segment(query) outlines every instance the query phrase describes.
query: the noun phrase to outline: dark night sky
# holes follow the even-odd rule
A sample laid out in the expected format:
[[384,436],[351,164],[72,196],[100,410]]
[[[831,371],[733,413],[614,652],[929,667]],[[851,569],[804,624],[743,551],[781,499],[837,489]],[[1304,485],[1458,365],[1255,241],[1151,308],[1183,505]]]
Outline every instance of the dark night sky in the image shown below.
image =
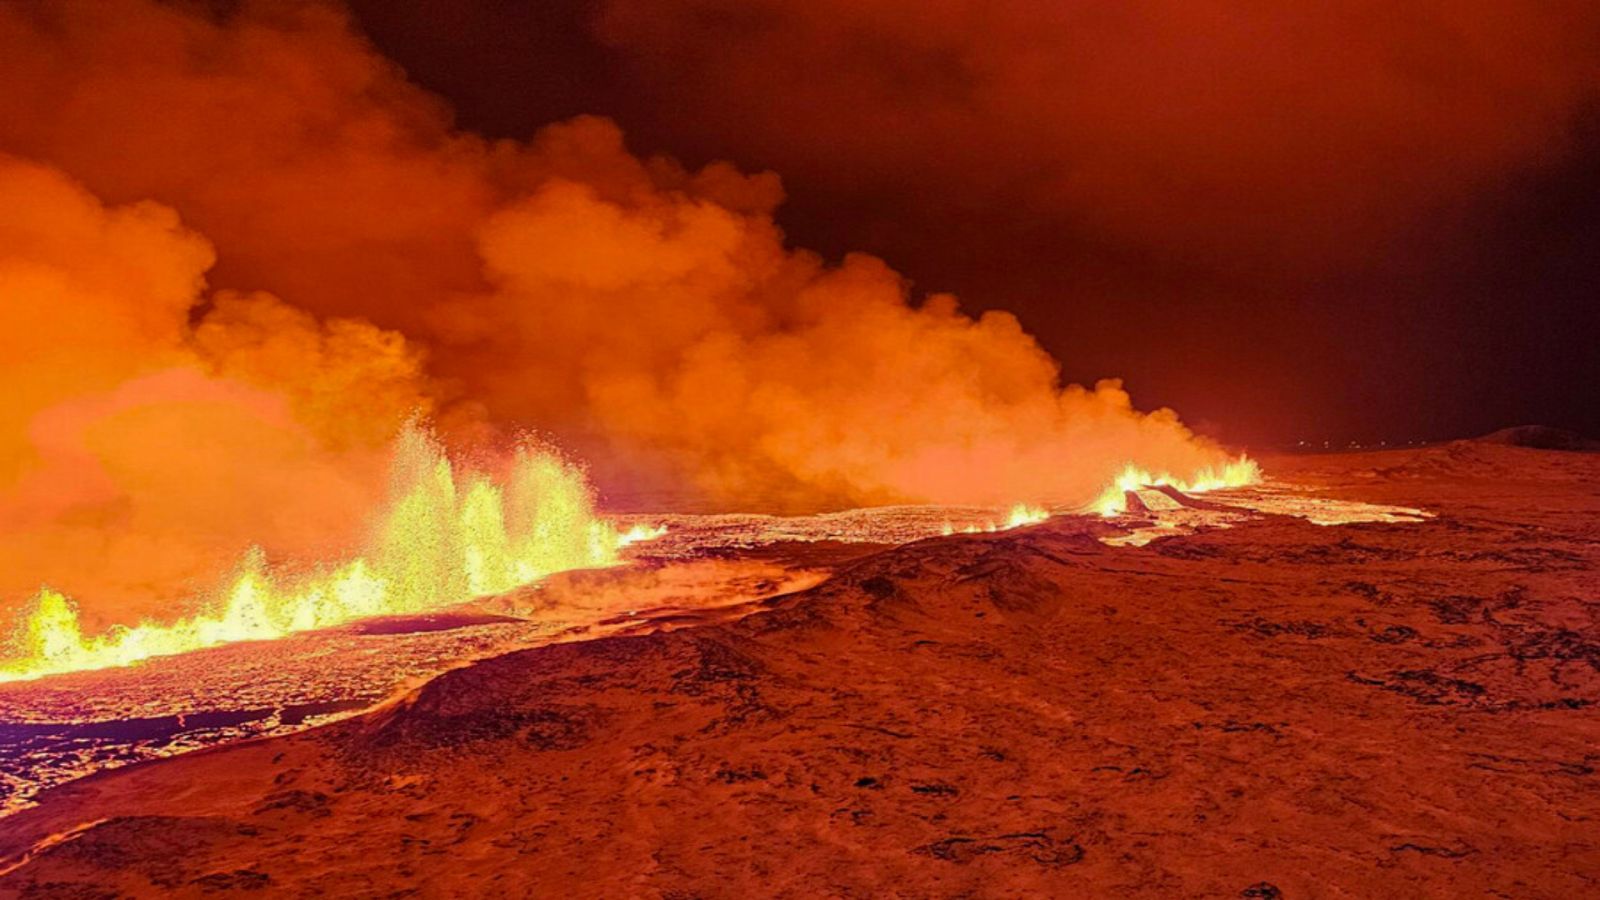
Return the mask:
[[1530,23],[1444,4],[1411,20],[1384,11],[1336,21],[1193,21],[1168,32],[1125,21],[1032,21],[1029,5],[1002,4],[976,28],[940,4],[924,19],[832,12],[793,16],[782,4],[536,2],[352,2],[369,37],[417,82],[449,99],[461,126],[495,136],[526,137],[544,123],[597,112],[620,122],[634,151],[778,171],[790,197],[779,216],[793,243],[836,256],[854,248],[882,255],[923,291],[955,291],[969,309],[1010,308],[1061,362],[1069,380],[1123,376],[1140,406],[1172,405],[1196,426],[1226,439],[1254,443],[1436,439],[1535,421],[1599,433],[1600,119],[1591,17]]

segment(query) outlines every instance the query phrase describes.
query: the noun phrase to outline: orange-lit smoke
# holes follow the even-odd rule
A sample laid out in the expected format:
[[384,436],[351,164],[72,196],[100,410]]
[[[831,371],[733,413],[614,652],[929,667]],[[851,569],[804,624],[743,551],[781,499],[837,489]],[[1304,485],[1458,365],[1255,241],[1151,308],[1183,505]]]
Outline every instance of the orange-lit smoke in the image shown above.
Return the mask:
[[969,503],[1088,502],[1125,465],[1183,474],[1226,462],[1223,451],[1191,434],[1170,411],[1138,412],[1118,382],[1061,387],[1056,364],[1008,313],[962,314],[952,296],[912,297],[903,279],[877,258],[853,255],[836,264],[787,246],[772,216],[783,195],[777,178],[716,163],[699,170],[629,154],[615,125],[591,117],[548,127],[526,142],[490,141],[452,128],[448,110],[370,48],[335,7],[252,3],[221,19],[146,0],[0,7],[0,150],[13,154],[0,169],[0,598],[26,596],[45,578],[113,619],[225,569],[247,545],[262,544],[270,556],[324,555],[353,541],[358,522],[380,494],[386,442],[415,409],[429,410],[457,444],[498,432],[536,427],[594,462],[602,488],[674,487],[732,506],[818,506],[903,500]]
[[347,537],[382,489],[382,448],[413,409],[426,406],[419,357],[397,336],[356,321],[319,322],[271,297],[222,295],[203,307],[202,280],[213,250],[205,240],[182,226],[173,210],[153,203],[107,208],[57,170],[0,156],[0,446],[0,592],[9,600],[32,593],[43,578],[122,617],[140,614],[161,590],[213,578],[253,543],[293,556],[322,552]]

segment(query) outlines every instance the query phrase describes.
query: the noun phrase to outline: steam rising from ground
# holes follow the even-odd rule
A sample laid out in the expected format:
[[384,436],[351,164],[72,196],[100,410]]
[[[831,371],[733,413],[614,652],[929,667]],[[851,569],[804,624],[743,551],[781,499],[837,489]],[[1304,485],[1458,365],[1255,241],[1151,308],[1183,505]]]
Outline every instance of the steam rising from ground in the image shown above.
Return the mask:
[[525,142],[493,142],[452,129],[448,111],[376,54],[332,6],[249,5],[221,19],[145,1],[6,5],[0,15],[0,189],[0,600],[12,604],[46,580],[85,599],[90,620],[133,619],[223,571],[250,545],[275,558],[328,558],[360,541],[359,524],[381,495],[390,439],[415,410],[430,412],[457,448],[494,448],[522,427],[542,428],[592,464],[600,486],[620,491],[669,486],[727,505],[827,506],[898,501],[982,503],[1087,502],[1126,464],[1182,475],[1226,463],[1222,450],[1192,435],[1170,411],[1138,413],[1119,383],[1061,387],[1056,364],[1008,313],[965,316],[952,296],[911,297],[904,280],[878,259],[853,255],[836,264],[786,246],[772,216],[783,195],[776,177],[716,163],[698,171],[629,154],[615,125],[592,117],[549,127]]

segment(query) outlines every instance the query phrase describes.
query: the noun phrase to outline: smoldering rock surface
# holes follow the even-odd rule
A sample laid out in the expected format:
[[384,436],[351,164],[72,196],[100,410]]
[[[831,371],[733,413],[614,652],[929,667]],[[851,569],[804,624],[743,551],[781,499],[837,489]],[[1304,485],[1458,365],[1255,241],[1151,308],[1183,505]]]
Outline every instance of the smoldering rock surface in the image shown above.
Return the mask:
[[1415,451],[1275,460],[1275,471],[1321,485],[1326,496],[1430,509],[1432,519],[1323,527],[1293,516],[1268,516],[1137,546],[1107,546],[1078,519],[1018,531],[925,540],[859,560],[818,586],[737,621],[524,650],[449,672],[368,714],[295,735],[208,750],[84,779],[47,794],[41,806],[9,818],[0,841],[0,892],[16,895],[86,892],[197,894],[246,889],[305,895],[819,896],[894,894],[905,896],[1587,896],[1599,880],[1600,613],[1594,568],[1600,557],[1600,457],[1465,443]]

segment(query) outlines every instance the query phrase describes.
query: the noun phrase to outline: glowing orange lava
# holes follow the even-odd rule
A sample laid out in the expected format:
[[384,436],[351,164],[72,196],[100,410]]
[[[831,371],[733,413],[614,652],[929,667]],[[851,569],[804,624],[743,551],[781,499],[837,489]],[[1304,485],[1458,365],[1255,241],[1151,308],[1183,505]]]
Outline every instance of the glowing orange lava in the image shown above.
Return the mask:
[[479,472],[458,472],[427,432],[412,427],[397,442],[390,498],[372,531],[364,553],[341,564],[290,577],[274,576],[260,550],[247,554],[234,573],[195,616],[170,623],[144,622],[131,627],[115,626],[99,635],[84,634],[74,602],[60,593],[44,587],[20,617],[8,656],[0,660],[0,681],[23,680],[56,673],[127,665],[147,658],[179,653],[228,642],[268,639],[374,616],[421,612],[522,586],[559,571],[617,565],[622,546],[659,536],[664,530],[640,525],[625,532],[596,516],[592,491],[581,471],[552,453],[523,448],[518,451],[508,477],[499,483]]
[[[1042,508],[1020,503],[1011,508],[1004,522],[992,522],[982,525],[969,525],[960,529],[960,533],[970,534],[983,533],[992,533],[1042,522],[1050,518],[1050,513]],[[948,522],[943,525],[942,534],[947,536],[957,533],[956,527]]]
[[[20,616],[9,655],[0,661],[0,681],[24,680],[64,672],[113,667],[229,642],[269,639],[375,616],[423,612],[520,587],[560,571],[617,565],[622,547],[661,536],[666,529],[640,524],[625,531],[596,515],[592,490],[581,471],[555,454],[526,448],[518,450],[508,476],[498,481],[478,471],[458,471],[427,432],[409,427],[398,440],[390,496],[361,554],[341,563],[287,574],[270,570],[262,551],[251,551],[194,616],[169,623],[145,622],[85,635],[74,601],[46,586]],[[1186,480],[1128,465],[1091,507],[1107,517],[1125,512],[1124,491],[1167,485],[1189,494],[1259,482],[1259,466],[1242,455],[1219,470],[1205,468]],[[962,533],[996,532],[1041,522],[1051,515],[1045,508],[1017,503],[1003,519],[959,528]],[[944,534],[958,531],[946,522]]]
[[1219,469],[1203,469],[1187,479],[1178,478],[1166,472],[1155,474],[1129,463],[1111,484],[1107,486],[1092,507],[1100,515],[1109,517],[1126,512],[1126,493],[1143,487],[1168,486],[1187,494],[1200,493],[1224,488],[1241,487],[1257,483],[1261,480],[1261,472],[1257,463],[1244,454]]

